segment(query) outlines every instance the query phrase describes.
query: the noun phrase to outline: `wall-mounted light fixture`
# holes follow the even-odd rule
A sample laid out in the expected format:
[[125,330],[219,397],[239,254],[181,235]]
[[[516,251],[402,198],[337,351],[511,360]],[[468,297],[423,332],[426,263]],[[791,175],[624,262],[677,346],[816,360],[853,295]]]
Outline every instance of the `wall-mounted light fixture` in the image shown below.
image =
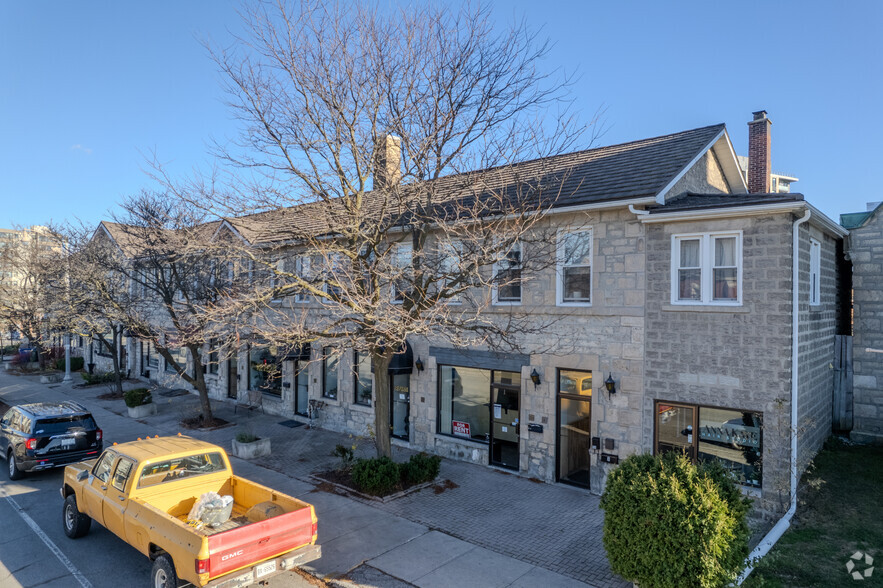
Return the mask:
[[421,358],[418,355],[418,358],[415,363],[415,367],[417,368],[418,372],[424,370],[425,366]]
[[536,387],[541,383],[541,379],[540,375],[537,371],[535,367],[530,374],[530,378]]
[[606,389],[609,394],[616,394],[616,387],[615,382],[612,377],[612,373],[609,373],[608,377],[604,383]]

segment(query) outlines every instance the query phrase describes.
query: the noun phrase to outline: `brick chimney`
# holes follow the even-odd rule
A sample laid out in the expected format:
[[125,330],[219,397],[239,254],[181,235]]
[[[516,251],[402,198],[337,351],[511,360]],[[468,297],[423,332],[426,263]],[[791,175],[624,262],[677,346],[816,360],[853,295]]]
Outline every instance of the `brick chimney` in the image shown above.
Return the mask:
[[753,120],[748,123],[749,128],[748,171],[747,184],[749,193],[769,193],[771,188],[771,153],[770,149],[771,141],[770,129],[771,123],[766,111],[753,112]]
[[392,186],[398,183],[401,178],[401,138],[390,135],[385,135],[380,138],[375,152],[374,173],[374,189]]

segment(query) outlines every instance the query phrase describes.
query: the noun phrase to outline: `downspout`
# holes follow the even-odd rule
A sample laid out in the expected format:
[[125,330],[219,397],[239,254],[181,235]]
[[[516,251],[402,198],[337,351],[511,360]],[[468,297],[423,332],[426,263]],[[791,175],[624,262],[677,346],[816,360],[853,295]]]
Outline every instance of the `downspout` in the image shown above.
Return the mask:
[[628,208],[630,212],[634,214],[640,218],[649,214],[649,211],[645,210],[636,209],[633,204],[629,204]]
[[791,421],[790,494],[790,507],[782,517],[760,542],[747,558],[745,568],[737,579],[737,585],[741,585],[754,568],[753,564],[766,555],[789,527],[797,506],[798,468],[797,458],[798,382],[799,371],[798,367],[799,331],[799,226],[808,220],[811,215],[811,210],[807,209],[803,217],[793,222],[792,237],[792,312]]

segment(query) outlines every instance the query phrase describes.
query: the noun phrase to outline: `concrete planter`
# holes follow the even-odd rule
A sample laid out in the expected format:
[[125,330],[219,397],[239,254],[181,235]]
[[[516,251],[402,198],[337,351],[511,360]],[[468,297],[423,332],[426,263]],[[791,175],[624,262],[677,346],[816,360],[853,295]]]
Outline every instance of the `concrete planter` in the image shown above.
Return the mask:
[[50,374],[48,375],[44,375],[40,376],[40,382],[47,384],[56,383],[61,381],[62,376],[58,374]]
[[153,415],[157,413],[157,407],[153,402],[134,407],[128,407],[128,413],[129,417],[135,419],[142,418],[146,416]]
[[243,459],[251,459],[263,456],[268,456],[271,452],[271,442],[270,438],[262,438],[250,443],[240,443],[234,438],[232,441],[232,453],[236,456]]

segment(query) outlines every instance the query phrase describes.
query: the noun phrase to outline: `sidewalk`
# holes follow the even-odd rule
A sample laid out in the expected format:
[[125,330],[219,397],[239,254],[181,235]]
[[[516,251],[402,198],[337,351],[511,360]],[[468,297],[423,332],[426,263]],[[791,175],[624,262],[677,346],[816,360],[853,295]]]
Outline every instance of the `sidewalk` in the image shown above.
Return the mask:
[[[199,414],[197,395],[167,396],[154,392],[159,414],[137,420],[129,419],[123,400],[101,400],[96,397],[109,391],[103,386],[76,388],[68,384],[40,384],[37,376],[11,376],[0,370],[0,398],[9,404],[47,400],[74,399],[89,407],[104,430],[107,444],[131,440],[139,436],[186,434],[230,448],[230,440],[245,429],[271,439],[272,455],[247,462],[231,456],[236,473],[314,504],[320,523],[319,539],[324,556],[305,570],[329,582],[347,588],[375,586],[387,588],[460,586],[465,587],[625,587],[630,585],[611,573],[601,541],[603,519],[597,497],[578,489],[536,482],[487,467],[443,459],[439,481],[451,480],[444,488],[440,484],[385,503],[320,491],[310,474],[334,468],[338,461],[330,453],[336,444],[350,445],[355,441],[347,435],[301,426],[293,429],[279,423],[289,419],[253,411],[234,414],[233,404],[213,399],[214,415],[236,425],[212,431],[187,430],[179,426],[180,419]],[[371,443],[359,443],[358,456],[374,455]],[[394,446],[392,455],[397,461],[406,459],[410,451]],[[127,383],[128,388],[145,384]]]

